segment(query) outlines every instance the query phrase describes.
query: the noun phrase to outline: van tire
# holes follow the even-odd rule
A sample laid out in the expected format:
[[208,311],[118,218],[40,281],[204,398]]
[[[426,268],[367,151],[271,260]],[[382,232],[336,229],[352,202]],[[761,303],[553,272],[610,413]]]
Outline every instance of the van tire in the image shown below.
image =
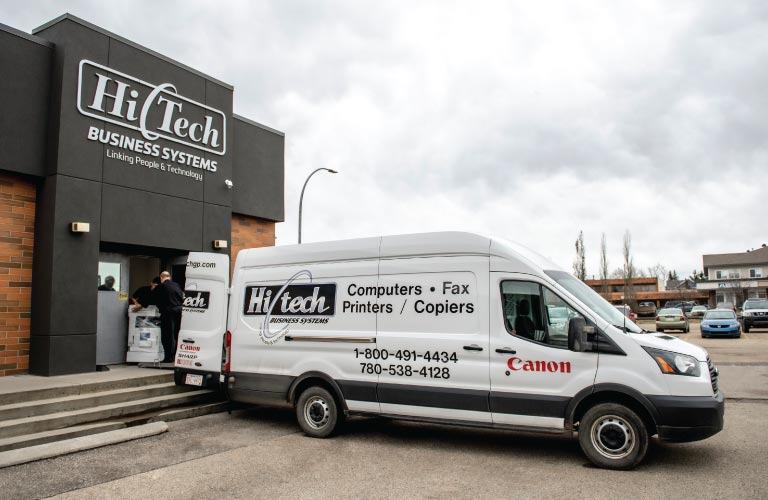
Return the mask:
[[296,409],[296,414],[298,423],[302,430],[307,436],[317,438],[326,438],[331,436],[336,432],[343,417],[340,413],[338,405],[332,394],[320,386],[312,386],[303,391],[297,400]]
[[616,470],[628,470],[633,468],[642,461],[647,451],[649,443],[649,437],[647,429],[642,419],[632,410],[624,405],[613,403],[601,403],[590,408],[580,420],[578,436],[580,446],[585,454],[593,464],[602,468]]

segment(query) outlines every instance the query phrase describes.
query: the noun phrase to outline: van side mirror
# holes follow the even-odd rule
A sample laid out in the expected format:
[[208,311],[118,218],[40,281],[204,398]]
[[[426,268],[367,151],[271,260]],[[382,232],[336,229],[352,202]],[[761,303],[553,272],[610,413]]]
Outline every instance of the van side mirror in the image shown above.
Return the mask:
[[587,326],[585,318],[580,317],[574,317],[569,320],[568,327],[568,349],[575,352],[585,352],[587,345],[587,333],[594,333],[594,327]]

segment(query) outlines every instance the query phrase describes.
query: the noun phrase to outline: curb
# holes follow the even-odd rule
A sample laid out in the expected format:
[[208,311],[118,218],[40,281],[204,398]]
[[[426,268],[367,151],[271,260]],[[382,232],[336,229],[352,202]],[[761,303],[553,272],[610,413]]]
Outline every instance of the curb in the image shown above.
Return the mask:
[[8,451],[0,453],[0,468],[6,467],[59,456],[127,441],[151,436],[167,432],[168,428],[166,422],[155,422],[148,424],[91,435],[67,440]]

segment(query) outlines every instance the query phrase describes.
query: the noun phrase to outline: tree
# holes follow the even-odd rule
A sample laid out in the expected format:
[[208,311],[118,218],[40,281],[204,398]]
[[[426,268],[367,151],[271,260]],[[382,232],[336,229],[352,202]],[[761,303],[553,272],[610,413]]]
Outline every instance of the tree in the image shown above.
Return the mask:
[[650,277],[656,277],[662,280],[665,280],[667,276],[667,270],[662,264],[658,263],[656,265],[647,267],[647,272]]
[[634,305],[634,280],[636,273],[633,258],[631,254],[631,235],[628,229],[626,230],[623,239],[623,244],[622,251],[623,255],[624,291],[624,301],[632,306]]
[[583,231],[580,231],[578,237],[575,242],[576,255],[574,259],[573,265],[574,275],[579,279],[583,281],[586,279],[585,254],[583,235]]
[[608,288],[607,284],[608,274],[608,268],[607,249],[605,233],[602,233],[601,244],[600,269],[600,278],[602,281],[602,290],[603,296],[607,298]]
[[667,276],[668,280],[672,280],[677,281],[679,280],[676,270],[670,270]]

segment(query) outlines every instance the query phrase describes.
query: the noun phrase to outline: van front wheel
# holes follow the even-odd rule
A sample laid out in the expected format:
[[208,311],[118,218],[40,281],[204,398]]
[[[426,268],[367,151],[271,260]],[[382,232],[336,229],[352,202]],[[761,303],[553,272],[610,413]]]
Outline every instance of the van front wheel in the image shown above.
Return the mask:
[[580,446],[588,458],[598,467],[617,470],[626,470],[631,469],[641,462],[645,455],[649,444],[649,438],[647,430],[641,418],[628,407],[613,403],[603,403],[590,408],[581,419],[578,434]]
[[301,393],[296,405],[296,414],[299,425],[304,433],[310,437],[321,438],[325,438],[331,436],[336,430],[341,419],[339,413],[338,405],[332,395],[325,389],[321,387],[313,386]]

